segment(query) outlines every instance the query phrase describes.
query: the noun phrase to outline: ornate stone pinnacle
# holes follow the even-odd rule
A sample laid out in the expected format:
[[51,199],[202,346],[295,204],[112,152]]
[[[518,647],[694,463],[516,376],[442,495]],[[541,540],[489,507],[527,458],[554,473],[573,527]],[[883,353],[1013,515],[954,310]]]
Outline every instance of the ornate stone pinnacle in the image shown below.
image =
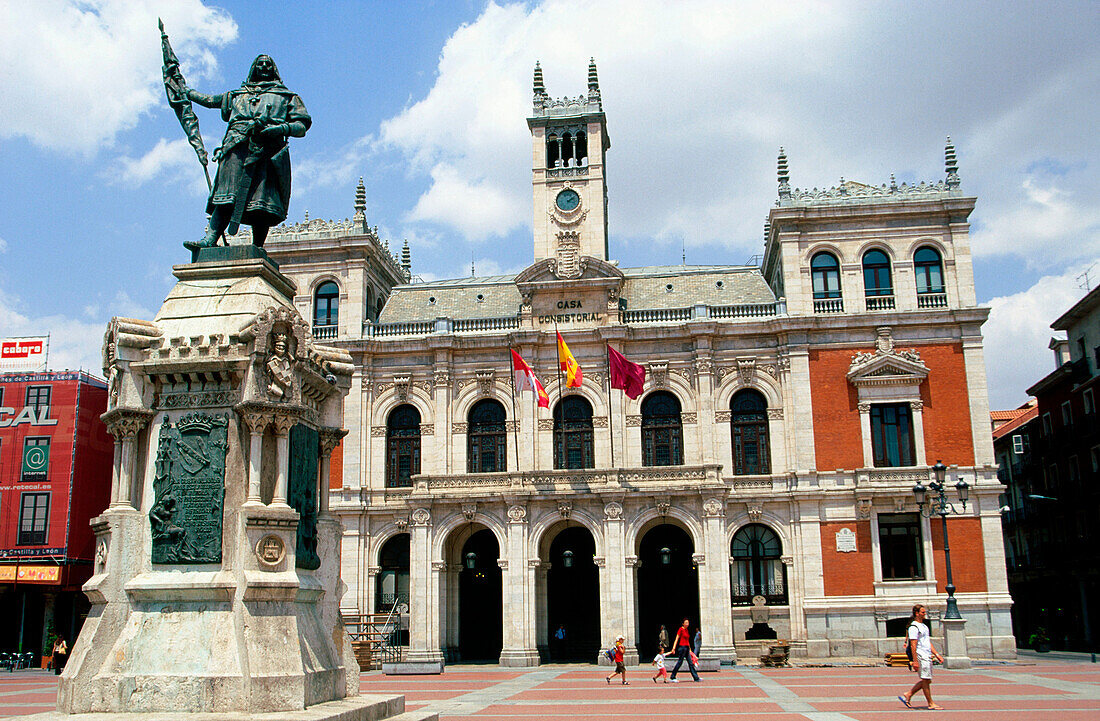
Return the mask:
[[765,219],[764,226],[764,240],[766,246],[770,236],[770,221],[767,219]]
[[890,189],[892,192],[897,191],[898,187],[896,181],[895,174],[891,172],[890,177]]
[[777,174],[779,186],[779,198],[788,200],[791,196],[789,181],[789,173],[787,157],[784,149],[781,145],[779,152],[777,163]]
[[406,276],[411,276],[411,254],[407,239],[404,242],[401,254],[401,264],[402,268],[405,272]]
[[543,107],[547,98],[548,98],[545,87],[541,68],[539,62],[536,61],[533,77],[533,87],[534,103],[536,107]]
[[365,185],[361,176],[356,189],[353,220],[363,225],[365,231]]
[[954,145],[952,144],[950,136],[947,136],[945,150],[946,185],[950,188],[957,188],[960,184],[958,173],[958,167],[956,154]]
[[599,92],[599,86],[597,73],[597,69],[594,57],[591,57],[588,69],[588,90]]

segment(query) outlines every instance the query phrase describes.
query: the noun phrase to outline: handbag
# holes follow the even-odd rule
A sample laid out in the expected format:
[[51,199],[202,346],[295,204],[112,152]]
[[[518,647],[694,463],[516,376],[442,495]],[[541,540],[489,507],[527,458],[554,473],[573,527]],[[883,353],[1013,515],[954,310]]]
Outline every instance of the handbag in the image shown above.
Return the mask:
[[698,665],[699,660],[695,653],[693,651],[689,651],[689,656],[692,664],[694,665]]

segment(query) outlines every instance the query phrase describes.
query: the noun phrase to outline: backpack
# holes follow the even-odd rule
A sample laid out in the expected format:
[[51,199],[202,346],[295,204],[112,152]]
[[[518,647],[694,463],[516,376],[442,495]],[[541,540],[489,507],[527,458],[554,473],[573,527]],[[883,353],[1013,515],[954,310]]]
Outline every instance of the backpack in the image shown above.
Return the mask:
[[906,629],[905,642],[905,653],[910,664],[912,664],[914,660],[913,655],[913,645],[910,640],[908,636],[908,629],[913,627],[915,624],[911,623]]

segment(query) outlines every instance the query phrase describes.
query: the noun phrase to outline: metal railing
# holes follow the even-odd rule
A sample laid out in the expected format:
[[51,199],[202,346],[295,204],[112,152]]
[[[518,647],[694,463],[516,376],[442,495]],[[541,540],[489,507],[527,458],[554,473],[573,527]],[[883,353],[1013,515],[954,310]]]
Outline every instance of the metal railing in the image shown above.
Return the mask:
[[895,298],[892,294],[888,296],[870,296],[866,297],[866,311],[874,311],[895,310]]
[[752,598],[758,595],[764,597],[768,606],[788,604],[787,588],[783,581],[774,581],[763,584],[752,584],[734,583],[731,587],[731,595],[732,605],[752,605]]
[[843,298],[832,298],[830,299],[815,299],[813,302],[814,313],[844,313]]

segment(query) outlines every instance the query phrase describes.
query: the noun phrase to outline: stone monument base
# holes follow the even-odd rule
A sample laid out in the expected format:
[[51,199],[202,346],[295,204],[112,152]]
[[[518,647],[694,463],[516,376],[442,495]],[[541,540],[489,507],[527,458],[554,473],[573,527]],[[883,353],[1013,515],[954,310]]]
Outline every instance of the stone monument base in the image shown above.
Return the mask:
[[438,714],[427,710],[405,711],[404,695],[360,695],[310,706],[303,710],[252,714],[228,713],[112,713],[64,714],[57,712],[49,712],[21,717],[31,721],[438,721]]

